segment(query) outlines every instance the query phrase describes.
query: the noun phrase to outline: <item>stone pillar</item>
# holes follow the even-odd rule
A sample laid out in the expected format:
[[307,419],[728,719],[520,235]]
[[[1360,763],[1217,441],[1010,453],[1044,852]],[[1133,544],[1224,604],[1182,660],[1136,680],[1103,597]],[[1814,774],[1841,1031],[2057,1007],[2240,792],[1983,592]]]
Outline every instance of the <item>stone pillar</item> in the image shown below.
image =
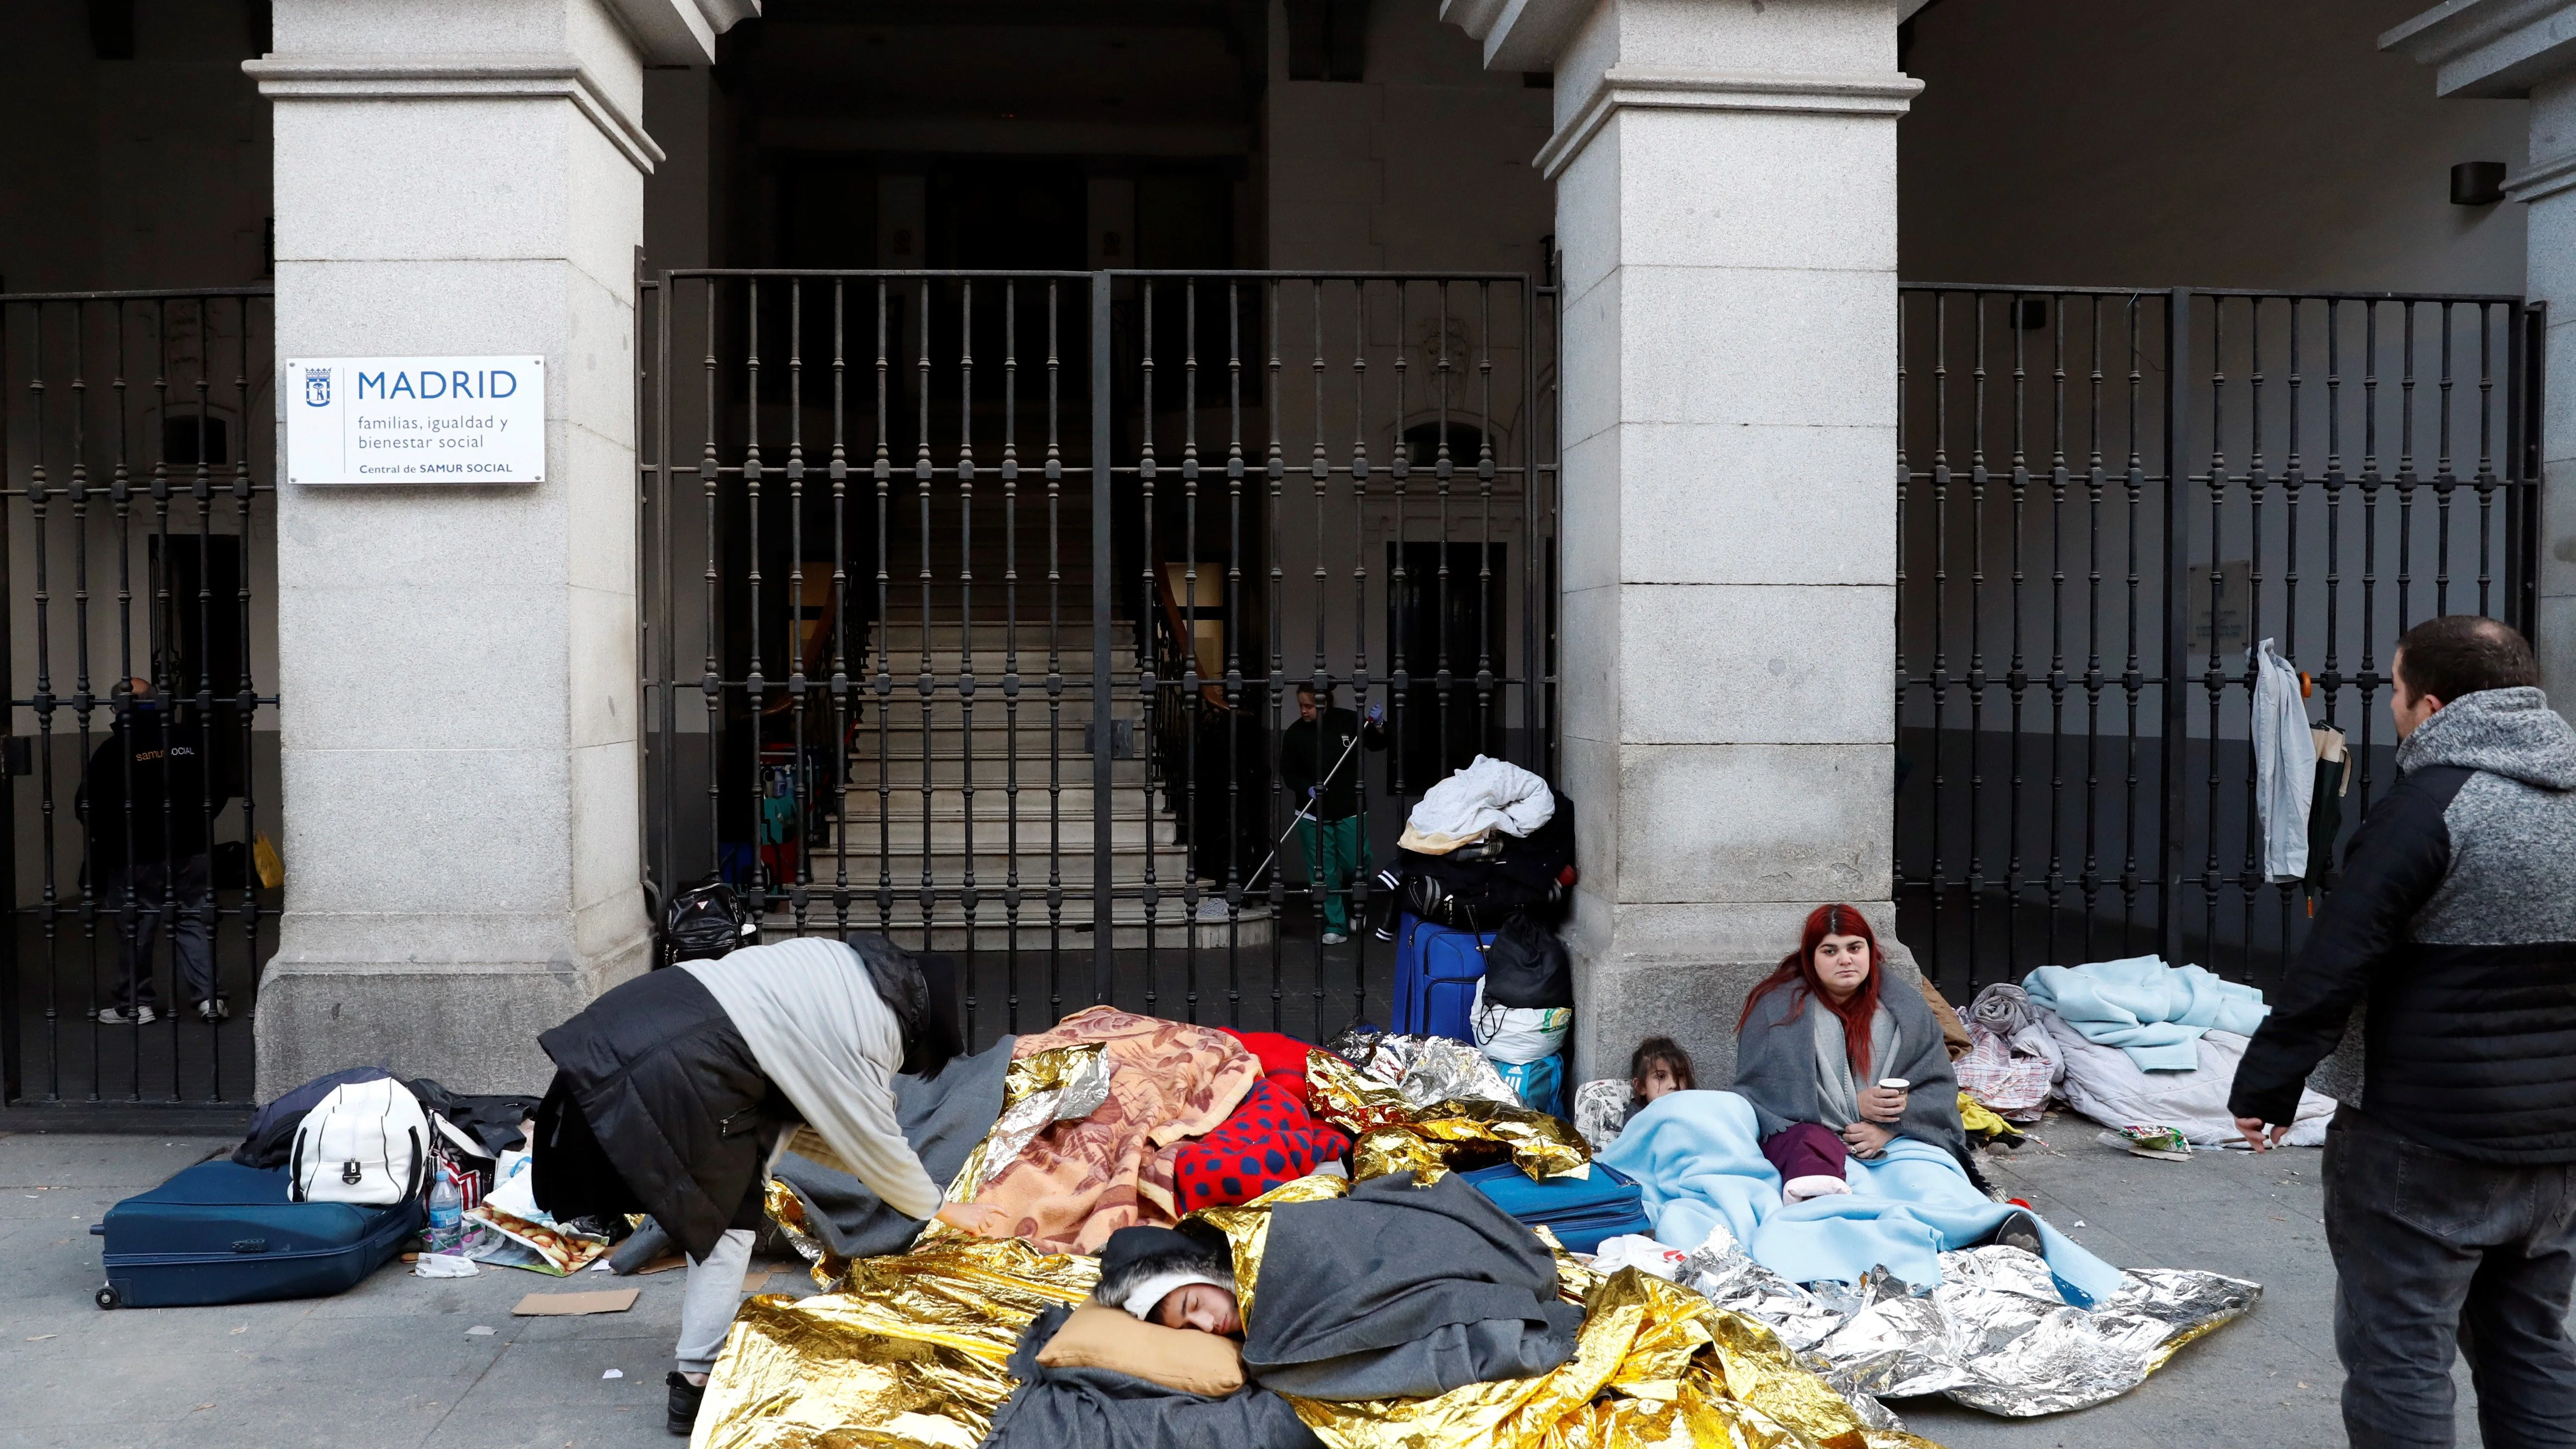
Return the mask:
[[1897,123],[1920,86],[1895,68],[1899,0],[1448,0],[1445,13],[1484,41],[1492,67],[1555,72],[1556,131],[1536,162],[1554,181],[1564,280],[1563,730],[1566,789],[1577,803],[1581,877],[1570,942],[1578,966],[1577,1071],[1615,1075],[1642,1034],[1671,1033],[1693,1052],[1704,1086],[1731,1081],[1734,1023],[1747,987],[1795,944],[1805,914],[1829,900],[1861,905],[1892,941],[1893,641],[1895,552]]
[[662,154],[640,125],[644,62],[710,60],[715,36],[757,0],[277,0],[272,54],[244,66],[274,103],[277,358],[528,353],[547,359],[547,481],[539,486],[279,487],[278,642],[286,894],[278,950],[265,969],[255,1025],[261,1099],[325,1070],[377,1061],[469,1092],[541,1088],[548,1072],[534,1035],[645,964],[648,934],[639,890],[633,284],[645,176]]
[[2434,67],[2436,92],[2448,98],[2527,98],[2530,136],[2527,163],[2508,175],[2507,197],[2528,207],[2525,293],[2549,307],[2546,347],[2535,639],[2545,688],[2558,712],[2576,720],[2576,0],[2450,0],[2385,33],[2379,45]]

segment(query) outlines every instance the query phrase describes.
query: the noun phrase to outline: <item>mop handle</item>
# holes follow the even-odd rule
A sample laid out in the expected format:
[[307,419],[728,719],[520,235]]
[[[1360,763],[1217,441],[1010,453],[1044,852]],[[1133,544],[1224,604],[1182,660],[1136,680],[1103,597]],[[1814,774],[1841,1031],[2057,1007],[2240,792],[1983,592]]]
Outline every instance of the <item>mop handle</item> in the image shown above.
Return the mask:
[[1300,808],[1288,826],[1276,840],[1264,860],[1239,888],[1248,891],[1277,856],[1280,848],[1299,822],[1308,819],[1308,811],[1319,801],[1321,789],[1328,785],[1359,744],[1365,729],[1360,734],[1355,734],[1341,756],[1309,795],[1307,803]]

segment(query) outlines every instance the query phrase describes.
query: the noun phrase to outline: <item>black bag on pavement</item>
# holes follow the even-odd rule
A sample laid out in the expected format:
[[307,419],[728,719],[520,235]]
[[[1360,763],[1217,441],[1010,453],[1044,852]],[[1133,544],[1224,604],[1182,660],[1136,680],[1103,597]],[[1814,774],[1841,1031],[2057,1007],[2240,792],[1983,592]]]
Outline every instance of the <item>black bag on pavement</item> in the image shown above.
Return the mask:
[[1515,914],[1503,923],[1485,954],[1484,1001],[1489,1005],[1511,1008],[1540,1009],[1571,1008],[1574,1004],[1570,955],[1564,943],[1551,931],[1532,922],[1526,914]]
[[676,894],[663,914],[659,967],[685,961],[721,958],[741,946],[759,943],[758,920],[731,885],[713,881]]

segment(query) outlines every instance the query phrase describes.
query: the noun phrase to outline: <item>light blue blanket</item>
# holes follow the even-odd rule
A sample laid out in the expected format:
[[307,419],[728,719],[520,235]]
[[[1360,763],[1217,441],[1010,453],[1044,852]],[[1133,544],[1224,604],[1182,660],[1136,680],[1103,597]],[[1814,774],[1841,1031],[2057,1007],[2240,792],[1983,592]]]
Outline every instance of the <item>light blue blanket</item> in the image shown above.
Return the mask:
[[2251,1036],[2270,1010],[2258,990],[2222,980],[2195,964],[2169,969],[2159,957],[2150,956],[2071,967],[2040,967],[2022,983],[2032,1003],[2055,1012],[2091,1043],[2123,1049],[2141,1071],[2190,1071],[2198,1068],[2197,1039],[2210,1029]]
[[[1742,1097],[1728,1091],[1671,1092],[1639,1111],[1599,1160],[1638,1181],[1658,1241],[1681,1248],[1697,1248],[1715,1226],[1724,1226],[1755,1260],[1793,1282],[1856,1281],[1873,1266],[1883,1266],[1917,1288],[1942,1281],[1937,1254],[1983,1241],[2013,1208],[1982,1197],[1947,1151],[1910,1139],[1898,1138],[1877,1163],[1851,1159],[1846,1173],[1853,1193],[1783,1205],[1780,1176],[1759,1151],[1753,1109]],[[2041,1222],[2044,1253],[2069,1303],[2087,1307],[2119,1288],[2121,1272]]]

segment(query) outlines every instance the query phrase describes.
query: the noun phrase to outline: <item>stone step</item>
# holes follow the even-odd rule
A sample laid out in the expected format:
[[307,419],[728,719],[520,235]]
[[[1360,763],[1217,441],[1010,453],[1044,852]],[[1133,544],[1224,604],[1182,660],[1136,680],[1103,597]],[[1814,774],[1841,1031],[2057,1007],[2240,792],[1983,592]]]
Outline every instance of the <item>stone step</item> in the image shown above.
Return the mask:
[[[971,927],[961,902],[944,899],[928,927],[928,949],[943,952],[999,952],[1015,949],[1038,958],[1024,963],[1020,989],[1023,1002],[1043,1002],[1047,989],[1045,952],[1060,950],[1061,983],[1069,999],[1088,990],[1088,955],[1095,945],[1094,903],[1089,895],[1068,893],[1053,924],[1042,886],[1023,893],[1016,929],[997,891],[980,898]],[[1150,923],[1144,902],[1127,898],[1114,902],[1111,920],[1113,949],[1172,951],[1194,947],[1202,951],[1268,949],[1276,930],[1266,905],[1245,904],[1239,919],[1191,920],[1176,895],[1158,902]],[[892,905],[890,935],[908,949],[923,949],[923,925],[918,898],[900,897]],[[851,930],[888,930],[872,893],[852,903],[849,919]],[[825,886],[806,914],[807,930],[836,921]],[[771,941],[793,934],[793,912],[783,909],[770,913]],[[1223,1002],[1223,977],[1201,976],[1201,1000]],[[1183,996],[1183,979],[1174,973],[1162,984],[1175,1012]],[[1002,1006],[998,998],[978,1001],[979,1011]]]
[[[917,863],[926,833],[934,853],[962,855],[967,846],[968,820],[960,816],[922,818],[898,793],[888,814],[881,818],[875,812],[876,796],[855,797],[840,849],[852,859],[874,860],[882,851]],[[1110,827],[1113,851],[1141,850],[1148,842],[1163,848],[1176,846],[1178,824],[1168,817],[1150,817],[1140,814],[1113,816]],[[973,822],[973,844],[979,858],[1006,859],[1011,835],[1009,817],[991,818],[978,815]],[[1019,819],[1018,844],[1024,872],[1032,852],[1043,858],[1048,839],[1048,821],[1042,800],[1033,814],[1024,810]],[[1078,847],[1088,857],[1094,823],[1087,812],[1079,817],[1065,815],[1058,833],[1068,851]],[[855,807],[862,797],[867,804],[864,813]]]
[[[854,756],[846,789],[873,797],[880,778],[898,794],[918,790],[926,775],[934,786],[962,785],[968,778],[967,759],[949,743],[925,761],[918,751],[892,755],[881,764],[873,755],[873,734],[863,738],[868,752]],[[1060,778],[1069,786],[1077,782],[1087,786],[1092,778],[1092,759],[1083,749],[1079,728],[1064,731],[1063,752],[1056,763]],[[1020,765],[1023,789],[1044,791],[1049,763],[1044,751],[1045,736],[1042,728],[1033,735],[1039,748],[1033,753],[1024,747]],[[1142,788],[1150,781],[1150,761],[1141,758],[1112,761],[1113,785],[1121,791]],[[978,752],[974,759],[972,777],[979,789],[998,788],[1008,764],[998,749],[989,755]]]
[[[882,862],[896,890],[917,889],[926,859],[933,882],[950,888],[964,884],[968,861],[961,842],[935,844],[927,856],[917,847],[898,846],[894,856],[877,857],[874,831],[853,831],[844,855],[830,844],[811,852],[811,873],[819,882],[839,879],[838,861],[847,858],[849,879],[856,885],[875,887]],[[1149,859],[1157,884],[1177,892],[1190,870],[1189,849],[1180,845],[1158,841],[1150,850],[1137,841],[1113,850],[1110,879],[1126,887],[1143,883]],[[980,888],[1000,890],[1014,866],[1003,837],[978,832],[973,863],[974,879]],[[1080,882],[1086,889],[1094,877],[1088,829],[1065,841],[1056,861],[1058,876],[1069,885]],[[1043,835],[1023,839],[1016,865],[1022,887],[1045,885],[1050,867]]]
[[[1005,821],[1014,813],[1014,798],[999,776],[979,772],[971,794],[958,783],[933,783],[930,792],[929,818],[962,820],[970,814],[979,821]],[[1082,771],[1065,770],[1055,804],[1065,822],[1090,822],[1093,797],[1087,757]],[[1043,822],[1050,807],[1050,792],[1043,771],[1033,781],[1023,769],[1016,798],[1016,813],[1024,825],[1033,819]],[[1111,799],[1113,818],[1145,819],[1162,813],[1143,782],[1113,789]],[[889,786],[888,811],[893,818],[922,818],[922,791],[917,783],[912,786]],[[847,808],[853,820],[876,818],[879,796],[874,785],[847,787]]]
[[[977,617],[970,622],[954,617],[935,617],[928,626],[933,650],[955,651],[963,638],[979,656],[1000,655],[1015,636],[1022,659],[1047,659],[1050,637],[1061,655],[1088,654],[1094,643],[1086,598],[1079,618],[1070,610],[1050,627],[1042,601],[1033,612],[1024,601],[1016,624],[1002,617],[998,599],[989,611],[978,601]],[[885,653],[918,653],[924,626],[917,617],[886,620],[871,631],[876,646]],[[1134,637],[1132,627],[1122,621],[1113,624],[1110,634],[1113,651],[1127,647]]]

